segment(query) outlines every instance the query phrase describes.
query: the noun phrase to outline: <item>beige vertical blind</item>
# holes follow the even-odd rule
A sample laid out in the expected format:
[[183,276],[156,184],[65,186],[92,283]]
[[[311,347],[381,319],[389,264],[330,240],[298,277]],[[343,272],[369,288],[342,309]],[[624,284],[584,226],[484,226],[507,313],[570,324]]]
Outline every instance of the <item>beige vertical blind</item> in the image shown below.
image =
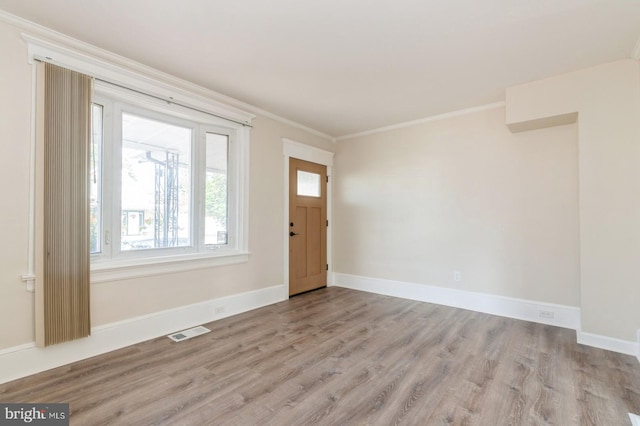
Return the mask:
[[36,299],[40,312],[35,316],[42,321],[36,327],[36,340],[39,345],[46,346],[90,335],[90,260],[89,237],[89,192],[88,188],[92,82],[91,77],[47,63],[38,69],[45,74],[38,79],[45,86],[38,92],[43,98],[40,103],[44,161],[43,180],[43,241],[42,283],[35,288],[42,293]]

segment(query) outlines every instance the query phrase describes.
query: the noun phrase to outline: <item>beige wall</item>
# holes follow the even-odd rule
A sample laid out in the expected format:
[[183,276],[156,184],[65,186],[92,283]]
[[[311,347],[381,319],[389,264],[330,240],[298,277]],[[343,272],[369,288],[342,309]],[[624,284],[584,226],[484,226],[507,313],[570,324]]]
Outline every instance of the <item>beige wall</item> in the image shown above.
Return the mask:
[[[579,290],[577,130],[575,124],[513,135],[505,125],[505,108],[498,108],[338,142],[334,170],[334,267],[336,272],[454,288],[578,307],[580,301]],[[461,271],[461,282],[453,282],[453,270]]]
[[[251,254],[248,263],[133,280],[94,284],[92,288],[92,321],[95,326],[218,297],[283,284],[284,280],[283,264],[284,236],[282,230],[284,219],[284,187],[282,141],[283,137],[329,150],[335,147],[332,142],[299,129],[259,115],[254,121],[251,139],[250,191],[250,224],[249,247]],[[0,159],[0,189],[3,201],[0,211],[0,221],[3,225],[3,244],[0,244],[0,349],[31,342],[34,338],[33,294],[27,292],[19,276],[27,272],[28,260],[28,237],[31,87],[31,68],[27,63],[27,49],[18,29],[0,22],[0,120],[2,152]]]
[[633,60],[623,60],[507,89],[507,123],[515,128],[530,127],[531,122],[542,127],[555,117],[573,113],[578,114],[579,148],[579,170],[581,281],[581,310],[583,331],[630,341],[636,341],[636,332],[640,327],[640,287],[638,279],[638,261],[640,257],[640,62]]
[[1,196],[0,221],[2,225],[2,244],[0,244],[0,348],[33,341],[33,294],[26,292],[20,276],[27,273],[28,245],[30,133],[31,89],[31,70],[26,61],[26,49],[20,38],[20,33],[11,27],[0,22],[0,113],[0,192]]
[[[506,92],[506,109],[490,110],[338,142],[335,167],[335,238],[334,255],[336,272],[455,288],[580,307],[582,332],[635,343],[640,323],[640,288],[637,277],[640,241],[640,61],[623,60],[510,88]],[[451,277],[454,270],[462,271],[462,281],[456,284]]]

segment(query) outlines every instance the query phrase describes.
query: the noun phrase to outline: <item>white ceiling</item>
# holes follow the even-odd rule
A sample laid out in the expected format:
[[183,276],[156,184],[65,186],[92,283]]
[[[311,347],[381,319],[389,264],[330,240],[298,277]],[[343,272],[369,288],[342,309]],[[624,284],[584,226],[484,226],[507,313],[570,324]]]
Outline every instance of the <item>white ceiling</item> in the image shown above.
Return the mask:
[[507,86],[640,54],[640,1],[636,0],[209,0],[110,0],[106,1],[68,0],[0,0],[0,9],[258,107],[336,137],[502,100]]

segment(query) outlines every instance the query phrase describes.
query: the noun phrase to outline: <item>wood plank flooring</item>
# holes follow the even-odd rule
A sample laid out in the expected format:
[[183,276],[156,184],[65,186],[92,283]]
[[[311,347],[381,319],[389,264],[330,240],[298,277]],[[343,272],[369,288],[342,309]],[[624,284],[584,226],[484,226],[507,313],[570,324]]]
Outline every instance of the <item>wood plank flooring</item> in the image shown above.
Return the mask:
[[219,425],[363,425],[629,425],[628,412],[640,413],[640,365],[636,358],[576,344],[575,331],[446,307],[333,287],[302,295],[283,302],[205,325],[213,332],[177,344],[163,337],[1,385],[0,402],[70,402],[71,425]]

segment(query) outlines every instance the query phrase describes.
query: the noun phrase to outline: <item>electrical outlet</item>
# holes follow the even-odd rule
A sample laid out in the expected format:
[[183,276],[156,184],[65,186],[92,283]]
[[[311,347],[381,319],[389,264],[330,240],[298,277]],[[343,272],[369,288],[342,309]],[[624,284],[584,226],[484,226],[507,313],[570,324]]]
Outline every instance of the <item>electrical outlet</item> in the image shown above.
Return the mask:
[[460,282],[461,280],[461,272],[459,271],[454,271],[453,274],[453,281],[456,282]]
[[541,310],[539,312],[539,316],[543,318],[552,319],[553,319],[555,315],[553,311],[549,311]]

